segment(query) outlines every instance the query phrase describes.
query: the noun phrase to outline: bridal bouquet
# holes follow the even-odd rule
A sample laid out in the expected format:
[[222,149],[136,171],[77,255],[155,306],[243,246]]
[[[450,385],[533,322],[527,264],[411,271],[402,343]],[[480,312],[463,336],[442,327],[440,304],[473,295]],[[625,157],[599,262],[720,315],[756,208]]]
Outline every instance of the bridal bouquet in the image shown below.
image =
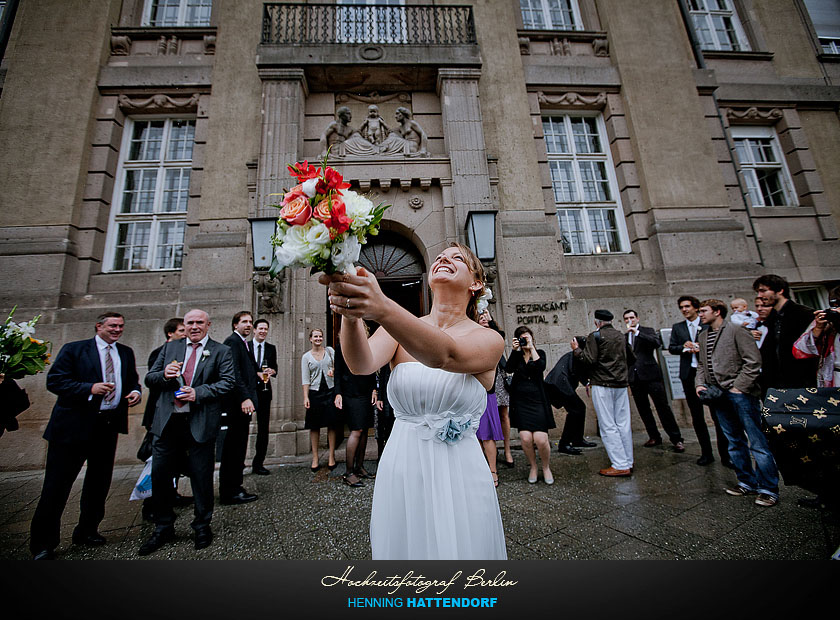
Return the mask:
[[17,379],[43,371],[49,359],[48,348],[50,343],[33,338],[35,331],[35,325],[39,319],[39,315],[26,322],[14,323],[13,316],[17,306],[14,307],[0,330],[0,374],[12,379]]
[[311,267],[311,273],[322,271],[328,274],[339,272],[355,273],[354,263],[359,257],[361,246],[367,242],[367,235],[377,235],[384,212],[390,205],[380,204],[376,207],[368,198],[348,189],[350,186],[336,170],[327,166],[326,158],[321,166],[314,166],[305,161],[287,167],[299,184],[284,194],[282,204],[273,206],[280,208],[277,230],[272,242],[275,249],[270,274],[274,275],[285,267]]

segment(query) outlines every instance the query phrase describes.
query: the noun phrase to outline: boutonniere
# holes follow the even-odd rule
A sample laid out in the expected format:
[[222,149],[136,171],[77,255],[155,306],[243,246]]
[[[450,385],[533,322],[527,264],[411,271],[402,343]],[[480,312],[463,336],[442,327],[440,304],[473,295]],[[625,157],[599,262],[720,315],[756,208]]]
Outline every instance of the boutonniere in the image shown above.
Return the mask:
[[206,349],[202,351],[202,355],[201,356],[202,360],[205,359],[210,356],[210,352]]

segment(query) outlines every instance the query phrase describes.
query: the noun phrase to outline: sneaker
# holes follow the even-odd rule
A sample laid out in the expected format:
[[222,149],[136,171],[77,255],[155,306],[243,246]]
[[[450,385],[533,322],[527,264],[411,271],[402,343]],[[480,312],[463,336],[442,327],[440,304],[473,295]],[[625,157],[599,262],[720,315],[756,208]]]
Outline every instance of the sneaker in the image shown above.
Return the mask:
[[736,486],[734,487],[726,487],[724,490],[728,495],[733,496],[742,496],[755,495],[757,491],[740,486]]
[[770,507],[777,504],[778,500],[777,498],[771,495],[763,493],[759,493],[754,503],[760,506]]

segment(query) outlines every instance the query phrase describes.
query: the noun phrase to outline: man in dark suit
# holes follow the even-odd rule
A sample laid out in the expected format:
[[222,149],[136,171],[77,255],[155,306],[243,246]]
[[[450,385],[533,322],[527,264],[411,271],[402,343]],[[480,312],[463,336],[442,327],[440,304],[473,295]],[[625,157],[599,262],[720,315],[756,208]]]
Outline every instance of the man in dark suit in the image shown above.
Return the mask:
[[[585,369],[581,363],[576,363],[574,359],[574,352],[570,351],[562,356],[545,378],[546,388],[546,393],[552,405],[557,408],[565,408],[567,413],[562,434],[558,446],[558,452],[569,455],[582,455],[581,447],[595,447],[594,443],[586,442],[584,438],[584,432],[586,409],[586,403],[576,394],[576,389],[581,383],[586,384]],[[579,348],[584,348],[586,343],[583,337],[575,336]]]
[[[678,298],[678,307],[686,320],[673,324],[669,344],[669,353],[680,356],[680,369],[679,374],[688,407],[692,418],[692,422],[701,450],[701,457],[696,461],[698,465],[708,465],[714,461],[710,435],[706,424],[703,404],[695,392],[695,380],[698,363],[699,346],[698,342],[701,331],[709,327],[701,324],[699,314],[700,301],[696,297],[684,295]],[[711,413],[716,432],[718,450],[722,463],[728,467],[732,467],[728,454],[728,442],[719,424],[716,413],[713,409]]]
[[222,398],[234,388],[235,376],[230,348],[209,338],[210,318],[203,310],[192,310],[183,317],[188,338],[166,343],[145,379],[147,386],[160,392],[151,429],[156,438],[153,444],[152,473],[152,495],[155,532],[139,549],[139,556],[152,553],[174,537],[174,511],[175,491],[172,482],[183,461],[187,459],[194,499],[194,514],[195,548],[203,549],[212,543],[211,519],[213,510],[213,480],[215,445],[222,409]]
[[[270,326],[266,319],[260,318],[254,324],[254,338],[252,344],[254,357],[259,374],[258,400],[256,413],[257,419],[257,435],[255,447],[255,452],[252,463],[252,472],[258,475],[269,475],[270,471],[264,467],[264,460],[267,452],[270,416],[270,406],[272,398],[272,390],[270,378],[276,375],[278,368],[276,347],[266,341]],[[268,380],[262,380],[267,374]]]
[[635,362],[629,369],[629,382],[635,404],[648,434],[649,438],[643,445],[649,447],[661,445],[662,438],[655,421],[650,405],[652,399],[661,423],[676,452],[685,452],[682,436],[667,397],[660,367],[655,357],[655,350],[662,348],[661,336],[653,328],[641,326],[637,312],[633,310],[625,310],[623,317],[628,330],[625,337],[635,356]]
[[87,466],[80,502],[80,518],[72,536],[73,544],[102,545],[107,540],[96,531],[105,514],[105,504],[111,481],[118,435],[128,431],[128,408],[140,402],[141,391],[132,348],[116,343],[124,331],[124,318],[116,312],[108,312],[99,316],[95,325],[96,335],[91,339],[68,343],[62,347],[47,375],[47,390],[59,395],[43,437],[49,442],[43,488],[31,525],[30,549],[35,559],[54,559],[54,550],[60,540],[60,521],[74,482],[85,462]]
[[227,430],[223,442],[219,473],[219,493],[220,501],[223,505],[248,503],[258,499],[258,495],[247,492],[242,486],[244,464],[250,427],[250,417],[255,411],[259,401],[257,391],[257,375],[258,369],[247,337],[251,335],[253,327],[251,312],[246,311],[236,313],[232,320],[233,332],[224,342],[231,350],[235,374],[235,385],[226,398],[225,409],[227,421]]

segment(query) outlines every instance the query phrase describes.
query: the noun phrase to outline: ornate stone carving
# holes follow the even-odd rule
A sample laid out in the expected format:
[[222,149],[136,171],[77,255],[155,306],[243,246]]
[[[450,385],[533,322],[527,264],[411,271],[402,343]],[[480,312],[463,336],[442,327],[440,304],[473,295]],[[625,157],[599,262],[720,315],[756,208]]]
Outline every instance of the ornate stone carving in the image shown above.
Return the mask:
[[383,143],[388,135],[391,133],[391,129],[386,125],[385,121],[381,118],[378,106],[375,104],[368,105],[368,115],[360,127],[359,132],[367,141],[375,145],[379,145]]
[[360,95],[352,93],[340,93],[335,96],[336,104],[344,104],[350,101],[356,101],[369,104],[379,104],[393,100],[397,100],[408,105],[411,101],[411,97],[409,93],[404,92],[382,95],[375,91],[366,95]]
[[399,126],[392,130],[379,115],[379,110],[377,104],[370,104],[368,116],[358,131],[351,127],[352,112],[346,105],[337,109],[337,119],[329,123],[319,141],[321,156],[326,155],[328,147],[331,157],[341,158],[346,156],[369,157],[428,157],[428,138],[422,127],[413,118],[407,107],[399,107],[394,115]]
[[551,40],[551,51],[553,55],[566,56],[571,56],[571,48],[569,40],[566,38],[561,39],[555,38]]
[[537,91],[538,103],[546,105],[572,107],[598,109],[606,106],[606,93],[602,92],[591,96],[583,95],[573,92],[568,92],[561,95],[548,95],[541,91]]
[[530,44],[530,38],[526,37],[519,37],[518,40],[520,52],[521,55],[531,55]]
[[177,55],[179,48],[179,39],[174,35],[168,39],[166,47],[166,53],[169,55]]
[[282,290],[285,277],[282,271],[276,278],[272,278],[266,273],[256,273],[253,279],[258,298],[258,310],[259,314],[275,314],[284,312]]
[[196,111],[200,95],[197,92],[188,97],[178,98],[169,96],[164,94],[156,94],[146,98],[132,98],[126,95],[120,95],[118,99],[119,107],[126,112],[134,112],[143,111],[147,112],[162,111],[173,111],[177,112]]
[[216,35],[204,35],[203,39],[204,47],[204,53],[207,55],[214,55],[216,50]]
[[595,56],[605,57],[609,56],[609,44],[607,38],[597,38],[592,41],[592,45]]
[[424,201],[422,197],[415,195],[410,198],[408,203],[410,207],[416,210],[421,209],[424,205]]
[[158,55],[165,55],[167,47],[167,40],[165,35],[161,35],[158,41]]
[[728,120],[746,121],[775,121],[782,118],[783,114],[782,110],[778,108],[764,109],[763,110],[756,107],[751,107],[745,110],[738,110],[730,108],[726,108],[726,115]]
[[111,38],[111,54],[115,56],[126,56],[130,54],[131,45],[131,41],[130,37],[121,35],[113,35]]

